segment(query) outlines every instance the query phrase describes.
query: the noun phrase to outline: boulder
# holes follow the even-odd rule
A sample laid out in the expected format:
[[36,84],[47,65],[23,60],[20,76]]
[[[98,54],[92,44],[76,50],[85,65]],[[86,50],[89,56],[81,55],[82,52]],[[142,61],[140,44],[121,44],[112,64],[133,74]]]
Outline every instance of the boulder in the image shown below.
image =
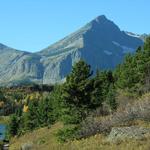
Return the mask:
[[33,144],[31,143],[26,143],[21,146],[21,150],[32,150],[33,146]]
[[134,139],[138,139],[140,140],[144,138],[149,134],[150,134],[150,128],[146,128],[134,126],[130,126],[132,127],[116,127],[112,128],[112,129],[108,137],[108,141],[113,142],[120,140],[123,141],[121,140]]

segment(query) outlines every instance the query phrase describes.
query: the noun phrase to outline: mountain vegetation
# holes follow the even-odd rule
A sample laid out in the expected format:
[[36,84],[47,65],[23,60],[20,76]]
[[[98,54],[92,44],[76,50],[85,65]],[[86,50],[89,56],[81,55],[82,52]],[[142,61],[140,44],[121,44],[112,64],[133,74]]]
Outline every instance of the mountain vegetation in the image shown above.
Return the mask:
[[[118,148],[124,150],[128,147],[128,149],[141,149],[148,150],[150,138],[150,100],[150,37],[147,35],[138,35],[128,32],[121,31],[118,26],[104,16],[99,16],[77,31],[56,43],[37,53],[30,53],[13,49],[1,44],[0,47],[0,124],[7,124],[7,130],[5,140],[10,140],[10,149],[15,150],[21,149],[28,150],[33,149],[37,150],[58,149],[66,150],[75,149],[94,149],[110,149],[115,150]],[[4,145],[0,140],[0,148]]]
[[149,91],[150,79],[150,38],[148,37],[145,42],[144,46],[143,47],[139,47],[134,55],[130,54],[126,55],[126,57],[123,63],[119,65],[115,71],[116,80],[116,84],[119,88],[130,91],[131,92],[135,92],[139,94]]
[[[74,125],[74,128],[79,126],[78,125],[89,115],[87,114],[98,107],[102,109],[104,103],[106,103],[110,109],[110,110],[114,111],[117,105],[115,101],[115,95],[112,90],[115,92],[113,75],[111,71],[97,72],[97,75],[94,77],[92,77],[92,73],[89,65],[88,65],[82,60],[75,64],[72,70],[71,74],[68,75],[65,83],[61,85],[57,85],[54,89],[50,94],[45,94],[39,97],[36,97],[37,95],[31,97],[25,101],[23,105],[20,109],[16,109],[15,113],[12,115],[10,123],[9,130],[10,136],[20,135],[28,131],[33,130],[40,127],[47,126],[51,126],[54,122],[61,121],[68,125]],[[65,131],[70,133],[70,128]]]

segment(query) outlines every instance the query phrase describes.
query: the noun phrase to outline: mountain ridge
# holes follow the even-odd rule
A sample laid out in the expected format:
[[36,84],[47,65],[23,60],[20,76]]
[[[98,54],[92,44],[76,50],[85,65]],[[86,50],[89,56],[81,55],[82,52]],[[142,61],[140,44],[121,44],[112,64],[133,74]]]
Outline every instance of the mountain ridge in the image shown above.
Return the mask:
[[103,15],[97,17],[93,20],[75,32],[69,35],[55,43],[40,51],[35,53],[32,53],[23,51],[19,51],[8,47],[0,43],[0,50],[1,54],[0,59],[0,85],[13,85],[29,83],[47,84],[51,84],[63,82],[67,74],[71,71],[72,65],[80,59],[84,59],[87,63],[91,65],[91,66],[94,71],[98,69],[111,69],[121,62],[125,54],[129,52],[134,52],[138,46],[143,46],[143,41],[139,38],[128,35],[125,31],[121,31],[119,27],[112,21],[109,20]]

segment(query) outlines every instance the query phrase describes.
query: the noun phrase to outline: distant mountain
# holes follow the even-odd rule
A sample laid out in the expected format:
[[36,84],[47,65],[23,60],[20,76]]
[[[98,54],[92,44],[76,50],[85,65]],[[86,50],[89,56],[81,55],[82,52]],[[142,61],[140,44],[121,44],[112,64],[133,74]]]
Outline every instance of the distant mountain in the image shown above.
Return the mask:
[[40,57],[39,55],[21,51],[20,51],[10,48],[4,45],[0,44],[0,85],[16,85],[22,83],[30,82],[34,82],[43,83],[38,79],[42,79],[42,69],[40,61]]
[[80,59],[84,59],[88,63],[89,63],[94,71],[98,69],[112,69],[123,60],[124,55],[129,52],[134,52],[138,46],[144,45],[140,37],[132,35],[126,32],[120,30],[119,27],[109,20],[103,15],[93,20],[77,31],[68,36],[52,45],[44,49],[37,53],[29,53],[15,50],[4,45],[0,44],[0,81],[1,85],[16,85],[22,83],[27,83],[31,82],[47,84],[52,84],[58,82],[62,82],[65,78],[67,74],[71,71],[72,65]]

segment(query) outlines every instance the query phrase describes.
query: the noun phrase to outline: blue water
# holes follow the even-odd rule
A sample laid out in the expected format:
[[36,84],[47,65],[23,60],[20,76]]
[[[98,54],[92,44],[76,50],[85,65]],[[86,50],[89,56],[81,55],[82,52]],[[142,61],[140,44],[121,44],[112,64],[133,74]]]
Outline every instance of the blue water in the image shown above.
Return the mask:
[[3,140],[5,137],[6,125],[0,124],[0,140]]

